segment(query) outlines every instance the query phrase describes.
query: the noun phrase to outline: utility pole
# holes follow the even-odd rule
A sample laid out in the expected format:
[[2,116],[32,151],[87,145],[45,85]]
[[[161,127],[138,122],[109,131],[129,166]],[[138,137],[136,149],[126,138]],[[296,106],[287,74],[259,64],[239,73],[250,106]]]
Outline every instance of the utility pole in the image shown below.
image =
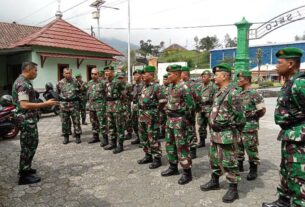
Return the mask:
[[131,54],[130,47],[130,0],[128,0],[128,82],[131,83],[131,77],[132,73],[131,68],[131,59],[130,54],[131,56],[130,52]]

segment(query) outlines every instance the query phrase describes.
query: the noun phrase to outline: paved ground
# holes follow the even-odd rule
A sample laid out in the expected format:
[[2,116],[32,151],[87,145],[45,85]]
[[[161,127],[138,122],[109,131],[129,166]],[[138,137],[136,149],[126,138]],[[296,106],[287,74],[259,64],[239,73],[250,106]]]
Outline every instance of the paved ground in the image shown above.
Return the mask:
[[[261,121],[260,138],[260,154],[262,163],[259,169],[259,176],[257,180],[250,182],[246,180],[247,172],[242,173],[242,181],[239,185],[240,199],[232,204],[225,204],[220,201],[228,186],[224,178],[221,179],[221,191],[201,192],[198,186],[209,180],[210,174],[207,152],[206,148],[199,150],[199,158],[194,160],[193,169],[194,181],[184,186],[177,185],[177,181],[180,176],[174,176],[166,178],[160,176],[160,172],[168,167],[165,157],[162,159],[163,167],[151,171],[147,165],[138,165],[135,161],[143,156],[141,149],[131,145],[129,140],[125,142],[126,150],[122,153],[116,155],[104,150],[97,144],[90,145],[86,143],[90,137],[89,126],[83,128],[84,133],[82,138],[82,142],[79,146],[73,142],[67,145],[63,145],[60,129],[59,117],[45,116],[39,123],[40,142],[37,153],[34,158],[33,167],[39,169],[38,173],[42,178],[42,182],[29,186],[17,186],[17,170],[20,147],[18,138],[0,141],[0,205],[9,207],[16,206],[84,206],[88,207],[93,206],[167,206],[207,206],[211,207],[222,206],[246,206],[253,207],[261,206],[261,201],[272,201],[276,199],[275,190],[279,180],[278,171],[280,147],[276,139],[279,128],[273,124],[273,113],[276,98],[266,98],[267,114]],[[248,169],[248,163],[244,168]]]

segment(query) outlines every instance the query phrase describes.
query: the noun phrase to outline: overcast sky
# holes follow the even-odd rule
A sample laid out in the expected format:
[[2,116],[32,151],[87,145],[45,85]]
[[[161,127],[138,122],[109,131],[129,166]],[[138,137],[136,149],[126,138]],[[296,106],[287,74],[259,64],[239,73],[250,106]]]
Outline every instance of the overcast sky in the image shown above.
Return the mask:
[[[304,0],[197,0],[130,0],[131,4],[131,28],[171,27],[190,26],[213,25],[233,24],[239,21],[244,17],[251,22],[265,22],[289,10],[305,5]],[[0,22],[16,22],[22,24],[43,26],[53,19],[58,5],[56,0],[0,0]],[[131,42],[138,44],[141,39],[145,40],[150,39],[155,44],[159,44],[160,41],[164,41],[166,47],[171,43],[177,43],[190,49],[194,46],[194,38],[197,34],[199,38],[216,35],[222,42],[226,33],[233,37],[237,36],[237,31],[235,26],[228,27],[205,28],[195,29],[157,30],[131,30]],[[110,6],[117,7],[121,10],[107,9],[101,9],[101,27],[113,28],[122,27],[127,27],[128,20],[127,15],[127,0],[106,0],[105,6]],[[249,41],[251,45],[262,44],[268,42],[274,42],[278,43],[294,41],[295,35],[303,35],[305,31],[305,20],[301,20],[290,24],[279,29],[258,40]],[[62,18],[84,30],[90,28],[91,25],[95,27],[97,26],[96,20],[93,20],[91,13],[94,9],[88,6],[95,0],[89,0],[79,6],[64,13]],[[101,35],[108,38],[115,38],[127,41],[127,31],[123,30],[101,29]],[[85,0],[61,0],[61,12],[67,9]],[[250,28],[255,28],[260,25],[255,24]]]

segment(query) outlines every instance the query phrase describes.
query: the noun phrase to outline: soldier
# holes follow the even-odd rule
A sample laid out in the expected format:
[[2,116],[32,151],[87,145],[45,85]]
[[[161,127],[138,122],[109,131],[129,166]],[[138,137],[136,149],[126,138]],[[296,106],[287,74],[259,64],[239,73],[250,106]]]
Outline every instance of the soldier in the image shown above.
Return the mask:
[[251,71],[247,70],[243,70],[237,75],[238,79],[238,86],[242,88],[242,92],[240,94],[244,111],[246,118],[246,124],[242,131],[238,145],[238,163],[239,171],[243,173],[243,162],[245,158],[244,156],[246,151],[249,157],[250,171],[247,176],[247,180],[255,180],[257,176],[257,167],[260,162],[258,155],[258,146],[259,142],[258,139],[259,119],[265,114],[266,110],[264,103],[263,96],[259,95],[257,91],[251,88]]
[[79,99],[79,106],[81,117],[82,123],[83,125],[87,125],[86,118],[86,104],[87,100],[86,95],[86,82],[82,81],[82,77],[80,73],[79,73],[75,75],[75,77],[79,86],[80,90]]
[[224,173],[229,184],[229,188],[225,195],[223,196],[222,201],[226,203],[234,202],[239,197],[238,193],[237,184],[240,180],[240,177],[237,164],[237,144],[240,132],[245,123],[245,117],[242,108],[242,103],[239,95],[239,90],[235,83],[230,83],[231,77],[231,68],[228,64],[224,63],[218,65],[213,68],[215,72],[215,84],[219,87],[219,91],[215,94],[211,112],[209,118],[209,124],[211,128],[211,136],[209,152],[210,162],[210,166],[212,170],[211,179],[208,183],[200,186],[202,191],[219,190],[219,177]]
[[101,69],[99,72],[99,79],[102,80],[106,80],[105,76],[105,72],[104,69]]
[[287,206],[298,207],[305,206],[305,190],[304,192],[305,180],[304,176],[305,174],[305,138],[304,133],[305,121],[305,114],[304,110],[305,106],[305,74],[300,71],[301,58],[303,54],[303,51],[297,48],[284,48],[276,52],[276,56],[278,59],[276,67],[278,74],[284,77],[285,82],[281,89],[277,100],[277,104],[275,110],[275,123],[279,125],[281,129],[277,139],[281,142],[281,155],[280,174],[281,182],[277,189],[279,196],[278,200],[271,203],[263,203],[262,207],[282,207]]
[[99,136],[100,133],[103,137],[103,143],[107,143],[108,142],[108,138],[106,134],[107,133],[106,129],[105,124],[101,123],[103,122],[103,116],[105,116],[105,114],[103,108],[104,108],[106,104],[105,95],[105,83],[103,80],[99,80],[99,73],[97,68],[93,68],[91,71],[91,77],[93,79],[89,81],[87,85],[88,108],[88,109],[90,113],[90,121],[92,125],[92,128],[93,138],[88,142],[89,144],[98,142],[100,141]]
[[[123,151],[124,133],[124,120],[123,111],[124,109],[123,104],[120,98],[121,98],[124,92],[125,86],[123,82],[117,80],[114,76],[114,66],[107,66],[103,69],[105,70],[106,83],[106,104],[107,128],[111,142],[111,143],[103,148],[106,150],[110,150],[114,149],[113,151],[114,155]],[[118,141],[118,146],[117,144]]]
[[138,160],[138,164],[144,164],[152,162],[148,168],[153,169],[160,167],[162,165],[161,160],[162,155],[160,143],[158,139],[159,131],[159,120],[158,113],[160,106],[166,102],[165,98],[162,94],[159,84],[154,83],[155,66],[146,66],[144,69],[143,79],[144,85],[141,94],[139,97],[139,133],[142,147],[145,154],[145,158]]
[[70,117],[71,117],[74,128],[74,133],[76,138],[75,143],[79,144],[80,143],[81,143],[80,137],[81,133],[80,118],[79,109],[79,98],[80,88],[76,80],[72,76],[72,70],[68,68],[63,69],[63,74],[64,78],[58,82],[57,87],[57,93],[59,94],[60,100],[61,117],[62,125],[62,131],[64,135],[64,139],[63,144],[68,144],[69,142],[69,136],[71,128],[71,124],[69,124],[69,121]]
[[218,89],[216,85],[211,81],[211,72],[208,70],[206,70],[202,72],[201,76],[202,80],[202,84],[200,85],[196,91],[198,93],[197,97],[199,98],[198,111],[199,109],[198,120],[200,141],[197,146],[197,148],[200,148],[205,146],[205,140],[207,137],[207,132],[208,118],[211,111],[211,107],[213,103],[213,98]]
[[[165,108],[161,109],[160,110],[160,138],[163,139],[165,138],[165,134],[166,124],[167,116],[165,110]],[[165,96],[167,100],[168,97],[168,91],[169,85],[168,78],[168,74],[166,73],[163,77],[163,84],[162,88],[163,92],[162,92]]]
[[168,92],[168,100],[166,106],[167,119],[166,128],[166,134],[165,138],[166,144],[167,157],[170,165],[169,168],[161,173],[162,176],[170,176],[179,174],[178,167],[178,160],[183,169],[183,173],[182,177],[178,180],[178,184],[182,185],[189,183],[192,179],[192,171],[191,173],[192,160],[189,155],[190,151],[189,139],[187,136],[187,132],[186,128],[188,120],[186,116],[190,111],[193,111],[195,104],[189,87],[181,79],[181,65],[169,65],[166,70],[169,73],[168,78],[170,85]]
[[20,143],[21,147],[19,167],[19,178],[18,185],[31,184],[40,182],[41,178],[35,175],[37,170],[32,168],[32,161],[36,151],[38,144],[38,131],[37,126],[38,118],[37,120],[38,113],[36,109],[53,106],[59,103],[52,99],[42,103],[37,103],[34,88],[31,81],[35,79],[37,75],[37,64],[33,62],[26,62],[22,64],[22,72],[19,76],[15,81],[13,85],[12,92],[13,102],[16,107],[16,111],[15,115],[17,120],[18,127],[20,130]]
[[[195,111],[196,107],[195,106],[191,112],[190,110],[186,117],[188,120],[187,124],[186,128],[187,126],[188,136],[190,147],[190,155],[191,159],[195,159],[196,157],[197,139],[195,127],[196,123],[196,113]],[[191,95],[192,95],[194,100],[196,100],[195,86],[193,81],[190,80],[190,68],[187,66],[183,66],[181,69],[182,73],[181,74],[181,78],[190,89],[191,91]]]
[[139,69],[138,69],[133,72],[133,78],[135,83],[132,86],[132,117],[131,119],[133,131],[134,131],[136,135],[136,139],[132,141],[131,140],[131,144],[140,144],[139,132],[138,127],[139,123],[138,121],[139,105],[138,107],[139,101],[139,97],[141,94],[141,93],[143,86],[142,78],[143,70]]

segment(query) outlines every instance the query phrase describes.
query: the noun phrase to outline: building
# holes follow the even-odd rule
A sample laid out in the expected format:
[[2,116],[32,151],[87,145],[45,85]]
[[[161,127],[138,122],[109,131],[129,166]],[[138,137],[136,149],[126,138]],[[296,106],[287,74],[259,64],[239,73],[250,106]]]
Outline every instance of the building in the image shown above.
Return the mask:
[[14,81],[19,75],[21,71],[21,64],[26,61],[32,61],[38,63],[38,76],[33,82],[35,88],[43,90],[46,82],[50,82],[56,84],[62,77],[63,68],[68,67],[72,69],[74,73],[81,73],[83,80],[88,81],[90,78],[90,70],[94,67],[101,68],[115,60],[115,56],[124,56],[119,51],[89,35],[85,32],[65,21],[59,15],[55,20],[43,27],[36,27],[16,24],[16,23],[0,23],[0,94],[10,93]]

